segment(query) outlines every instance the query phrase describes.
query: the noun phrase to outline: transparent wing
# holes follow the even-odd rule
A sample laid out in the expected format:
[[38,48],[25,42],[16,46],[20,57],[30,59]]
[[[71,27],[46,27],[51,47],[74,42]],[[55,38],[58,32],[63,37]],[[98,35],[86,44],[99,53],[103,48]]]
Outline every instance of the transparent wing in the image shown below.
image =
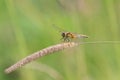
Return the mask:
[[62,33],[63,32],[67,32],[65,30],[59,27],[54,24],[53,23],[53,27],[58,31]]
[[80,34],[76,34],[76,37],[81,38],[88,38],[88,36],[86,35]]

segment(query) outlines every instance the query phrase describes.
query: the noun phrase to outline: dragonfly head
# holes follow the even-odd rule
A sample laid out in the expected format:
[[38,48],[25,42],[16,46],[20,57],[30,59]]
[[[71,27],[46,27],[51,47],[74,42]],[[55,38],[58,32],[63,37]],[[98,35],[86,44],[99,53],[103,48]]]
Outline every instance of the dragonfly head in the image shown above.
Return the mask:
[[63,37],[67,36],[66,35],[65,32],[62,32],[61,35]]

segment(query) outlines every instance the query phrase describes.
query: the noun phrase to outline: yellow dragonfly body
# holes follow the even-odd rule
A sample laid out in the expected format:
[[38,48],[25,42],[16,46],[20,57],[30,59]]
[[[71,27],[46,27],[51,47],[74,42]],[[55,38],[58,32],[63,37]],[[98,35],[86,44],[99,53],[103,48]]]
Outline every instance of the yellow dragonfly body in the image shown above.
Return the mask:
[[84,38],[88,38],[88,36],[81,34],[76,34],[69,32],[63,32],[61,33],[62,39],[66,42],[67,41],[68,42],[72,40],[73,39],[74,39],[81,38],[79,39]]

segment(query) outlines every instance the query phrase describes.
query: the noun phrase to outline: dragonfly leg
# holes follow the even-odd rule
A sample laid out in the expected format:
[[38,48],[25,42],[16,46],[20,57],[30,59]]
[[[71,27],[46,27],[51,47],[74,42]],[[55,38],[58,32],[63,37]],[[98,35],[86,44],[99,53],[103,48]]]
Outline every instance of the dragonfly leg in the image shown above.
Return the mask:
[[65,42],[70,42],[71,40],[71,39],[67,37],[65,38],[64,39]]

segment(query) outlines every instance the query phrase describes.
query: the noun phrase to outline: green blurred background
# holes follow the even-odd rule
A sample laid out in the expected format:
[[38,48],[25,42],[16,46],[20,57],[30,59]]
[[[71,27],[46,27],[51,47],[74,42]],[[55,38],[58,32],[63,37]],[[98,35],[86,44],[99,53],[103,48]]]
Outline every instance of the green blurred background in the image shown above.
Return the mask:
[[58,31],[52,27],[52,24],[59,26],[67,31],[71,31],[72,32],[85,34],[89,36],[89,38],[84,40],[85,42],[87,41],[91,42],[98,41],[109,41],[107,40],[116,41],[120,41],[120,35],[120,0],[0,0],[0,80],[120,80],[120,44],[85,44],[74,48],[61,51],[51,55],[45,56],[9,74],[4,73],[4,69],[15,63],[19,60],[39,50],[44,48],[61,42],[60,38],[61,38],[59,31]]

